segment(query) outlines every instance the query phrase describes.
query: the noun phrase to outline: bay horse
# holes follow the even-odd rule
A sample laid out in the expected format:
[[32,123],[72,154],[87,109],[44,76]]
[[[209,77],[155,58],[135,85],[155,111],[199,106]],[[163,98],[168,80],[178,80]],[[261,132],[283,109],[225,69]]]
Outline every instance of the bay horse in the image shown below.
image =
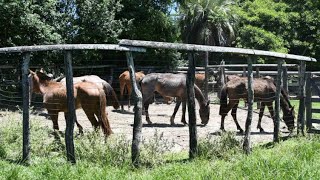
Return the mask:
[[[119,101],[115,92],[111,85],[107,82],[99,77],[100,76],[92,75],[84,75],[86,76],[74,77],[73,78],[73,83],[84,82],[92,82],[96,84],[100,88],[104,90],[107,100],[107,102],[112,102],[113,108],[115,109],[119,109],[120,105]],[[66,80],[66,78],[63,78],[59,81],[61,82],[65,82]]]
[[[74,91],[75,105],[76,109],[82,108],[87,116],[93,127],[97,129],[99,125],[102,127],[102,130],[106,137],[112,134],[112,132],[105,107],[106,105],[106,98],[103,89],[99,88],[95,83],[89,82],[79,82],[74,84]],[[50,117],[53,123],[53,130],[59,130],[58,121],[58,112],[64,112],[66,121],[68,121],[66,117],[68,112],[66,88],[65,84],[61,82],[56,82],[54,81],[44,73],[38,71],[34,72],[30,70],[30,76],[32,83],[32,90],[34,93],[43,94],[43,105],[47,110]],[[76,121],[80,133],[82,133],[83,127]],[[97,116],[98,120],[94,117]]]
[[205,81],[205,74],[203,73],[195,73],[195,84],[201,89],[202,89]]
[[[125,89],[127,90],[128,96],[128,109],[130,109],[130,101],[132,89],[131,84],[130,74],[128,70],[127,70],[120,74],[119,78],[120,88],[120,96],[121,106],[121,110],[124,111],[123,104],[123,97]],[[143,71],[138,71],[140,72],[136,72],[135,75],[136,82],[138,82],[142,80],[145,75]]]
[[[219,113],[221,116],[221,124],[220,129],[224,131],[224,123],[225,117],[232,108],[231,114],[236,125],[238,130],[243,134],[243,131],[239,124],[237,120],[236,115],[238,104],[240,99],[248,100],[248,89],[247,87],[248,81],[247,77],[235,77],[226,83],[222,88],[220,94],[220,109]],[[271,115],[271,116],[274,121],[274,114],[273,103],[275,96],[276,91],[276,87],[273,79],[267,78],[254,78],[253,81],[254,97],[254,101],[260,100],[261,104],[259,115],[259,119],[257,127],[261,132],[265,132],[261,126],[261,121],[264,112],[265,106],[267,106]],[[280,105],[283,112],[283,119],[290,132],[294,129],[294,122],[295,116],[294,107],[290,103],[288,94],[282,89],[280,96]],[[229,103],[226,102],[229,97]]]
[[[175,116],[180,105],[182,102],[182,115],[181,122],[184,124],[188,124],[185,120],[186,103],[187,99],[186,74],[158,73],[152,73],[145,76],[141,82],[141,86],[143,98],[143,103],[145,110],[146,120],[149,124],[153,123],[150,120],[149,114],[148,112],[149,104],[153,103],[154,99],[154,92],[157,92],[164,97],[176,97],[176,105],[173,113],[170,119],[170,122],[173,126]],[[209,121],[210,107],[209,108],[210,101],[207,101],[199,88],[194,84],[195,97],[198,102],[200,107],[199,112],[202,124],[206,125]]]

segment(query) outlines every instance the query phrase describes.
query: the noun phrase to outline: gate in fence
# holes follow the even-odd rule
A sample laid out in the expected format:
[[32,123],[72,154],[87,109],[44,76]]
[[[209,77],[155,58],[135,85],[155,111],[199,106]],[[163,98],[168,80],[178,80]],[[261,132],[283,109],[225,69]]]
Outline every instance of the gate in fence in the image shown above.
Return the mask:
[[320,104],[320,77],[315,75],[314,73],[309,73],[307,74],[306,89],[306,113],[307,129],[309,133],[320,133],[320,106],[316,107],[318,106],[315,105]]

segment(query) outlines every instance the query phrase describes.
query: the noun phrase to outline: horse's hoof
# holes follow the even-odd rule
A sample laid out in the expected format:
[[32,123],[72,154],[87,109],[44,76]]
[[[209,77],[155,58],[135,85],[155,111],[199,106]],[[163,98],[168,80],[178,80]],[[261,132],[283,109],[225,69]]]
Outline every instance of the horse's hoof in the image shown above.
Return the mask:
[[260,128],[260,133],[264,133],[265,132],[263,128]]
[[244,132],[241,128],[239,131],[240,134],[244,134]]
[[183,125],[187,125],[188,123],[185,121],[181,121]]
[[151,121],[147,121],[148,124],[152,124],[152,122]]

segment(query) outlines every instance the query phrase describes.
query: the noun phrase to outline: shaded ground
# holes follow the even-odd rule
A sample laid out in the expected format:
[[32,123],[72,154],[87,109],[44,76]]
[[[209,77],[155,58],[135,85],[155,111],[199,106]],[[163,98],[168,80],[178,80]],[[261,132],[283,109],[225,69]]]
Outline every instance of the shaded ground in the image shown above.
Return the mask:
[[[176,125],[170,125],[170,117],[173,111],[175,105],[174,103],[169,105],[165,104],[155,104],[155,103],[149,106],[150,119],[154,123],[150,125],[146,123],[144,114],[142,117],[143,119],[143,125],[142,134],[144,139],[147,140],[153,138],[156,132],[159,134],[163,133],[163,140],[173,142],[174,146],[172,150],[175,151],[187,150],[189,146],[189,131],[188,126],[183,126],[180,121],[181,119],[181,110],[180,108],[175,118]],[[108,106],[107,109],[110,122],[114,133],[113,136],[124,136],[130,140],[132,137],[132,128],[134,117],[132,107],[129,111],[126,105],[123,113],[118,110],[114,110],[112,106]],[[197,109],[197,124],[198,122],[197,130],[199,138],[205,138],[207,135],[216,137],[220,135],[219,130],[220,124],[219,105],[211,104],[211,110],[209,123],[205,126],[200,125],[200,118],[198,114],[198,106]],[[261,134],[257,128],[258,113],[253,113],[252,132],[251,140],[254,145],[260,143],[271,142],[273,139],[273,122],[268,116],[264,116],[262,120],[262,126],[266,132]],[[84,128],[84,132],[92,131],[93,129],[90,123],[87,119],[83,111],[84,110],[77,110],[77,118],[79,122]],[[229,114],[225,121],[225,127],[226,131],[231,131],[236,132],[236,127],[229,112]],[[238,109],[238,119],[241,126],[244,130],[247,111],[243,109]],[[64,115],[60,112],[59,121],[60,130],[64,131],[65,127]],[[280,122],[280,130],[283,136],[288,135],[288,132],[283,122]],[[43,118],[43,125],[52,128],[52,122],[44,117]],[[238,138],[242,139],[244,135],[237,134]],[[41,115],[42,116],[46,115],[46,111],[44,110]],[[266,109],[265,114],[269,115]],[[76,127],[74,131],[79,131]]]

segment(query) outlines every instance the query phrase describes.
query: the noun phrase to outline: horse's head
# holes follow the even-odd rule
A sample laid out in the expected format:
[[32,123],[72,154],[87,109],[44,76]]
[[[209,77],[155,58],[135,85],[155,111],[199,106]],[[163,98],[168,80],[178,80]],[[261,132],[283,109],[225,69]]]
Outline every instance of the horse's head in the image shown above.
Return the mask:
[[204,106],[200,107],[199,112],[201,120],[201,124],[205,125],[207,124],[209,120],[210,110],[210,105],[209,107],[210,101],[207,101],[207,102]]
[[290,108],[289,109],[289,110],[285,112],[283,112],[283,119],[285,123],[288,128],[288,129],[291,133],[294,129],[294,123],[295,115],[294,106]]
[[48,76],[44,73],[42,71],[38,71],[34,72],[31,70],[29,70],[30,74],[29,73],[29,78],[30,92],[40,93],[40,83],[44,81],[50,81],[52,78]]

